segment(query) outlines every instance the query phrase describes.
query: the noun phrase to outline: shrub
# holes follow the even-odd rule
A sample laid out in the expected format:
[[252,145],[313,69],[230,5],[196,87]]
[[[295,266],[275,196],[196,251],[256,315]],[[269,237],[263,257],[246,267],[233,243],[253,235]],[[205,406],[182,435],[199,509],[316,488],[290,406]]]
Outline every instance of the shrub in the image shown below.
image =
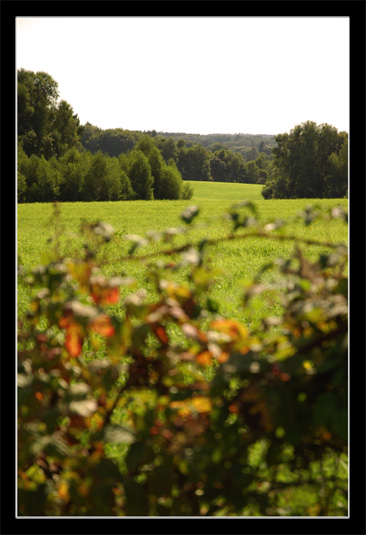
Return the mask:
[[[18,502],[20,515],[210,516],[273,515],[345,515],[347,510],[347,344],[347,247],[311,241],[326,248],[314,263],[308,260],[299,246],[310,241],[279,233],[275,223],[259,224],[254,203],[242,202],[223,217],[233,223],[229,236],[192,243],[188,235],[200,210],[189,206],[181,216],[187,232],[186,244],[142,255],[140,247],[157,236],[132,237],[134,243],[124,261],[143,264],[152,289],[148,300],[143,290],[133,291],[134,283],[129,278],[107,277],[99,270],[96,255],[100,245],[118,239],[109,225],[101,222],[83,226],[85,248],[79,258],[62,258],[55,249],[47,263],[28,271],[21,267],[19,276],[36,291],[27,316],[20,319],[18,365]],[[217,274],[210,269],[207,257],[211,246],[219,242],[254,238],[295,241],[293,257],[268,265],[242,288],[243,304],[249,316],[256,299],[282,299],[283,314],[276,318],[263,317],[249,326],[221,315],[209,292]],[[264,284],[263,277],[267,269],[279,270],[278,285]],[[341,209],[332,209],[324,217],[346,217]],[[306,210],[305,223],[311,224],[310,209]],[[131,290],[121,304],[121,290]]]

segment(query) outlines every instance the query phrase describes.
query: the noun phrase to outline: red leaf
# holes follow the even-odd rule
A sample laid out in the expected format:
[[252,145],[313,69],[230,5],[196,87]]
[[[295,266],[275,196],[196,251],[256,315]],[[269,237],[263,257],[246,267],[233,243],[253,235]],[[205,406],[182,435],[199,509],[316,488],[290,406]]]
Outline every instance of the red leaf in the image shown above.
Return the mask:
[[118,302],[119,298],[119,289],[116,287],[107,288],[103,288],[98,285],[93,285],[92,290],[91,296],[95,303],[102,305],[114,304]]
[[169,343],[169,339],[165,329],[163,326],[159,325],[155,327],[154,332],[155,335],[162,344],[165,345]]

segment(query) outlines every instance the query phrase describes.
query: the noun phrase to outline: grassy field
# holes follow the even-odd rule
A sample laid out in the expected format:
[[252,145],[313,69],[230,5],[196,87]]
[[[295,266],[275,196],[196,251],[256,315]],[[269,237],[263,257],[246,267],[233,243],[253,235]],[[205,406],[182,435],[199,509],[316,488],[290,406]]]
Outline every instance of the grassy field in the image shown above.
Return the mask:
[[[165,248],[185,244],[188,239],[197,244],[202,238],[217,239],[225,237],[230,231],[233,223],[223,216],[233,204],[245,199],[256,204],[259,222],[267,223],[278,219],[291,220],[308,205],[318,205],[323,208],[340,206],[347,210],[348,199],[306,200],[264,200],[261,195],[262,186],[258,185],[194,182],[194,197],[189,201],[144,201],[77,203],[60,203],[60,249],[64,256],[80,255],[84,241],[79,232],[82,219],[91,222],[104,221],[112,225],[115,231],[114,239],[102,246],[99,255],[101,260],[106,262],[102,269],[108,276],[117,275],[132,277],[137,280],[137,286],[150,290],[142,263],[123,260],[132,244],[124,238],[127,233],[143,236],[150,231],[162,232],[167,228],[185,227],[179,215],[188,206],[194,204],[201,208],[190,235],[178,234]],[[249,327],[256,318],[265,315],[276,315],[280,310],[279,302],[263,303],[259,297],[259,307],[248,316],[241,306],[242,296],[237,281],[252,279],[265,264],[273,260],[291,256],[295,246],[294,241],[274,241],[257,237],[241,241],[218,243],[209,247],[206,253],[211,267],[222,269],[227,275],[218,276],[212,290],[212,298],[219,303],[219,313],[226,317],[236,318],[246,322]],[[47,261],[47,253],[52,250],[53,244],[52,238],[56,223],[52,204],[18,204],[17,217],[17,248],[19,264],[30,268]],[[282,233],[308,239],[334,243],[347,242],[348,230],[343,221],[334,219],[326,223],[320,220],[307,227],[300,220],[284,227]],[[318,496],[313,490],[300,487],[282,495],[284,512],[290,501],[294,511],[307,509],[309,515],[316,515],[318,511]],[[27,311],[30,295],[29,288],[24,284],[18,284],[18,312],[20,316]],[[324,246],[303,246],[308,258],[314,258],[319,251],[328,252],[328,248]],[[257,443],[248,462],[254,466],[259,465],[262,445]],[[150,243],[136,255],[159,252],[161,243]],[[119,461],[122,455],[119,445],[112,445],[107,455]],[[266,281],[278,276],[274,270],[265,274]],[[116,411],[115,416],[123,424],[124,413]],[[291,473],[283,473],[281,477],[291,479]],[[122,290],[122,298],[129,293],[131,289]],[[345,468],[341,484],[346,485]],[[115,305],[123,315],[122,305]],[[244,513],[248,515],[256,514],[249,510]],[[342,511],[348,506],[342,502]],[[179,272],[174,276],[181,277],[183,273]],[[345,456],[340,462],[347,463]],[[328,462],[333,463],[335,459],[329,458]],[[313,477],[321,478],[320,472]]]
[[[80,224],[83,219],[90,221],[106,221],[115,228],[115,237],[105,248],[102,254],[107,254],[110,261],[105,273],[109,275],[115,274],[136,277],[141,286],[145,286],[145,279],[140,266],[135,263],[122,263],[118,260],[126,254],[131,244],[123,238],[125,234],[135,234],[143,236],[149,231],[162,231],[169,227],[182,227],[181,213],[188,205],[195,204],[200,208],[196,229],[192,233],[192,239],[196,242],[205,237],[213,239],[222,237],[228,233],[231,227],[231,223],[221,216],[236,202],[246,199],[255,203],[260,220],[266,223],[278,219],[287,220],[295,217],[297,213],[309,204],[317,204],[323,207],[341,206],[346,209],[348,203],[347,199],[300,200],[264,200],[261,195],[262,185],[223,183],[193,182],[194,196],[190,201],[136,201],[114,202],[60,203],[62,225],[61,250],[66,257],[79,253],[83,242],[79,234]],[[285,257],[293,251],[294,242],[278,242],[252,238],[243,242],[223,243],[210,247],[208,252],[212,267],[220,267],[232,276],[232,280],[252,278],[264,264],[279,257]],[[49,240],[53,232],[54,224],[52,204],[35,203],[18,205],[17,220],[17,248],[19,263],[27,267],[32,267],[38,264],[42,256],[51,246]],[[347,242],[348,233],[346,225],[341,220],[333,220],[329,223],[316,222],[308,228],[298,222],[286,228],[286,233],[326,242]],[[213,297],[222,303],[222,312],[231,316],[240,315],[240,299],[230,279],[224,276],[221,282],[219,279],[213,291]],[[18,300],[21,311],[26,305],[28,292],[26,287],[18,289]],[[183,243],[188,237],[179,235],[174,238],[173,245]],[[307,247],[306,252],[311,257],[318,251],[319,247]],[[143,252],[153,252],[157,246],[153,244],[143,248]]]

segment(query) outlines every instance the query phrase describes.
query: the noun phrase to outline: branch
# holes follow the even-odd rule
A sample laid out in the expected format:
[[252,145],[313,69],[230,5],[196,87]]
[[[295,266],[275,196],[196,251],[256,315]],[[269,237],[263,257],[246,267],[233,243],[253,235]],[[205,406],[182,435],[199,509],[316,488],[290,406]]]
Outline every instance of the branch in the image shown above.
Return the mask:
[[[264,238],[275,241],[296,241],[308,245],[332,248],[332,249],[336,249],[339,244],[335,244],[331,242],[327,242],[299,237],[291,235],[290,236],[286,235],[281,236],[269,234],[269,233],[259,231],[247,234],[231,235],[221,238],[205,240],[205,245],[215,245],[231,241],[242,240],[249,238]],[[169,256],[181,253],[193,247],[197,247],[199,244],[188,243],[182,246],[143,255],[133,256],[132,255],[118,258],[121,261],[145,261],[162,255]]]

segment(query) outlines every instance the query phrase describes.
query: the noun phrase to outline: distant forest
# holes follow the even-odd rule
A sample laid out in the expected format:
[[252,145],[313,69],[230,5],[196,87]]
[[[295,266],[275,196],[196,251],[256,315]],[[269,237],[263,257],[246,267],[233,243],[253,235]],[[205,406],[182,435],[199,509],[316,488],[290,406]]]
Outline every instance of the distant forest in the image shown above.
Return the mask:
[[87,201],[145,199],[190,199],[193,193],[192,187],[184,181],[207,181],[263,184],[263,198],[341,197],[347,194],[348,169],[348,135],[329,125],[317,125],[310,121],[296,126],[290,133],[274,135],[226,134],[211,134],[207,135],[150,131],[133,131],[121,128],[102,129],[88,122],[83,126],[69,103],[59,99],[58,84],[48,73],[19,69],[18,77],[18,202]]
[[[275,135],[231,134],[226,134],[218,133],[205,135],[188,133],[156,132],[156,130],[142,132],[152,137],[157,139],[166,138],[164,139],[173,138],[175,142],[184,141],[186,147],[188,148],[194,145],[201,145],[212,152],[219,150],[224,149],[240,153],[246,162],[253,160],[262,152],[271,157],[272,153],[272,149],[276,146]],[[86,122],[86,129],[82,138],[82,143],[85,148],[97,147],[100,151],[103,146],[107,153],[112,156],[118,156],[120,152],[124,152],[133,147],[133,144],[138,140],[142,133],[141,131],[136,131],[124,130],[121,128],[103,130]]]

